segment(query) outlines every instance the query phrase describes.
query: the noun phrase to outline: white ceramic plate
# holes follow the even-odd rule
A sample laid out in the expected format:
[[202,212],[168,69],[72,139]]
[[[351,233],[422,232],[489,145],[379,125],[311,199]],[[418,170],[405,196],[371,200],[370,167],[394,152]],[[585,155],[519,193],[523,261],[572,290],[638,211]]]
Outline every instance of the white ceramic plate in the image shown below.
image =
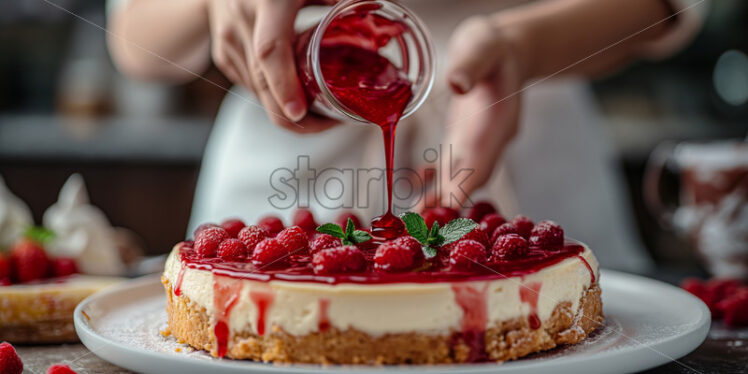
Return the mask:
[[88,298],[77,307],[74,315],[76,330],[83,344],[95,354],[114,364],[137,372],[159,374],[290,373],[336,372],[377,373],[393,372],[410,373],[546,373],[627,373],[651,368],[682,357],[700,345],[707,335],[710,319],[709,311],[701,301],[684,291],[664,283],[638,276],[603,269],[601,280],[605,323],[584,342],[502,364],[489,363],[458,365],[376,367],[290,365],[276,365],[214,358],[202,351],[196,351],[158,333],[166,327],[164,291],[158,277],[152,276],[136,280]]

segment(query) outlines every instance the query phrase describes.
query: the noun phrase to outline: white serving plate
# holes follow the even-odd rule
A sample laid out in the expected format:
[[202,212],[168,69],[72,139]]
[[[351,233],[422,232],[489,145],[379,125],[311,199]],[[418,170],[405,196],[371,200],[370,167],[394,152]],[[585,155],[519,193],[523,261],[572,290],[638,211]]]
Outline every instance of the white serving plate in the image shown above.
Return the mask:
[[255,362],[214,358],[202,351],[196,351],[159,333],[166,327],[165,295],[158,276],[144,277],[87,298],[76,308],[74,318],[77,332],[83,344],[96,355],[114,364],[136,372],[158,374],[226,374],[241,373],[304,374],[318,372],[393,373],[429,373],[433,374],[460,373],[472,374],[485,373],[628,373],[655,367],[678,359],[698,347],[706,337],[710,323],[710,314],[707,308],[699,299],[676,287],[651,279],[610,270],[602,270],[601,283],[605,323],[584,342],[500,364],[492,363],[421,366],[348,366],[276,365]]

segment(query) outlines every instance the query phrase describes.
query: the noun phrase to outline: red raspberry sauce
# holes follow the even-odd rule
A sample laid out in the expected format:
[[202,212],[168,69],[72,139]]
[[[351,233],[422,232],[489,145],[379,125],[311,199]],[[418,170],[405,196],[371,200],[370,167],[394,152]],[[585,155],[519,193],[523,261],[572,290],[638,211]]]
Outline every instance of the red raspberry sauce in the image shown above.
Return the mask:
[[[396,125],[413,96],[412,83],[404,72],[409,64],[406,53],[400,67],[396,66],[388,59],[379,53],[379,49],[387,45],[394,38],[401,38],[406,29],[402,23],[382,17],[372,12],[378,10],[378,6],[359,7],[335,18],[327,27],[320,43],[319,56],[320,69],[326,85],[333,96],[351,112],[382,128],[386,166],[386,174],[388,201],[388,208],[386,213],[372,221],[372,234],[383,239],[394,239],[404,232],[404,224],[391,213],[392,197],[394,148]],[[299,44],[297,48],[297,56],[303,64],[310,36],[309,31],[299,37]],[[301,79],[310,95],[319,91],[315,81],[307,74],[301,74]]]
[[266,290],[251,290],[249,295],[251,300],[256,306],[258,310],[257,327],[257,332],[259,336],[263,336],[265,334],[266,326],[266,320],[267,310],[270,306],[274,299],[274,295],[270,289]]
[[228,327],[228,322],[231,310],[238,301],[242,285],[241,281],[233,278],[222,276],[218,276],[213,274],[213,288],[214,292],[213,299],[215,314],[217,320],[213,330],[216,338],[217,354],[218,357],[223,357],[227,354],[228,341],[230,337],[230,331]]
[[321,298],[319,301],[319,310],[318,325],[318,329],[321,333],[327,331],[330,327],[330,323],[328,314],[328,310],[330,302],[330,299]]
[[540,290],[542,286],[542,282],[531,282],[531,283],[520,285],[520,298],[521,302],[530,304],[531,312],[528,317],[528,321],[529,325],[532,329],[536,329],[540,328],[541,324],[540,320],[537,314],[537,306]]

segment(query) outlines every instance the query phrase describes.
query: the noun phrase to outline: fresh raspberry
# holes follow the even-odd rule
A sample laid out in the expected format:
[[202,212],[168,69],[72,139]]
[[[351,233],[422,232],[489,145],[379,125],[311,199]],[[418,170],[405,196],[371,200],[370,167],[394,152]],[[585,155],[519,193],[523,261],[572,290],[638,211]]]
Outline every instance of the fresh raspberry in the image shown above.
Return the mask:
[[452,268],[467,270],[476,268],[486,261],[487,258],[486,249],[481,243],[473,240],[461,240],[452,244],[449,256],[449,264]]
[[0,345],[0,373],[7,374],[21,374],[23,371],[23,364],[21,360],[13,346],[6,342],[2,342]]
[[348,219],[350,218],[353,222],[355,228],[361,228],[363,227],[361,221],[357,215],[355,213],[351,212],[342,212],[338,217],[336,221],[337,224],[344,229],[346,227]]
[[14,281],[18,283],[24,283],[46,278],[49,275],[51,263],[43,248],[30,240],[24,239],[14,245],[11,251],[11,261],[14,272]]
[[258,225],[263,228],[272,236],[277,235],[284,227],[283,223],[279,217],[273,216],[267,216],[259,220]]
[[286,249],[280,242],[273,238],[267,238],[256,245],[252,257],[252,262],[257,266],[263,267],[264,266],[275,265],[279,266],[284,265],[287,263],[289,253]]
[[229,219],[222,222],[220,226],[226,230],[232,238],[237,238],[238,235],[242,228],[246,226],[242,220],[238,219]]
[[516,215],[511,221],[512,225],[517,229],[517,233],[524,238],[529,239],[531,235],[531,232],[535,225],[533,221],[527,217],[523,215]]
[[319,251],[314,254],[312,258],[313,269],[316,274],[328,274],[351,273],[363,271],[366,265],[364,256],[360,249],[353,245],[324,249]]
[[478,226],[473,230],[463,236],[460,240],[473,240],[477,241],[487,247],[489,247],[489,239],[487,233],[482,229]]
[[723,317],[724,323],[729,327],[735,327],[748,326],[748,286],[742,286],[736,290],[733,294],[720,301],[716,305],[716,309],[720,311]]
[[494,233],[495,229],[506,222],[505,218],[501,215],[497,213],[491,213],[484,216],[480,222],[480,227],[487,233]]
[[231,238],[227,239],[220,243],[217,254],[221,258],[228,261],[235,261],[244,259],[248,257],[247,247],[238,239]]
[[713,318],[723,318],[723,310],[717,307],[718,303],[719,303],[726,298],[735,293],[740,286],[740,282],[736,279],[714,278],[704,283],[705,290],[702,299],[709,308],[712,314]]
[[501,225],[496,228],[491,236],[490,243],[495,243],[498,238],[503,235],[510,234],[518,234],[517,228],[512,224],[507,222]]
[[492,203],[485,201],[481,201],[474,204],[469,210],[466,217],[472,220],[478,224],[486,214],[497,213],[497,210]]
[[[747,288],[741,285],[739,281],[734,279],[723,279],[715,278],[705,282],[696,278],[687,278],[681,282],[681,287],[701,299],[709,308],[714,319],[727,318],[728,311],[732,303],[741,304],[738,301],[726,302],[737,294],[742,289]],[[737,321],[741,320],[739,314],[731,314],[731,321]]]
[[11,259],[1,253],[0,254],[0,285],[9,285],[11,282]]
[[428,227],[432,226],[434,222],[438,222],[442,227],[452,220],[458,218],[460,213],[453,209],[445,207],[436,207],[431,209],[426,210],[422,215]]
[[339,238],[326,234],[318,234],[310,244],[310,250],[312,254],[313,254],[323,249],[334,248],[342,245],[341,241]]
[[304,230],[298,226],[291,226],[279,232],[275,239],[290,253],[299,252],[308,248],[308,238]]
[[243,228],[239,233],[237,237],[245,246],[249,253],[253,251],[256,245],[264,239],[270,237],[270,234],[263,228],[257,225],[251,225]]
[[71,369],[68,365],[60,364],[57,364],[50,366],[47,371],[47,374],[77,374],[76,372]]
[[374,266],[376,269],[388,272],[396,272],[407,271],[420,264],[423,259],[423,254],[420,243],[412,237],[408,236],[403,236],[392,241],[381,244],[377,249],[374,256]]
[[495,241],[491,250],[491,255],[492,259],[498,259],[502,260],[511,259],[516,259],[521,258],[527,254],[529,247],[527,240],[514,233],[499,236],[496,241]]
[[305,231],[315,231],[318,226],[311,211],[307,209],[297,209],[293,215],[292,224],[300,227]]
[[61,277],[70,275],[75,274],[79,272],[75,260],[71,258],[55,258],[51,260],[52,273],[54,277]]
[[194,238],[197,238],[199,232],[200,232],[208,228],[221,227],[217,225],[212,223],[205,223],[198,226],[193,233]]
[[546,220],[539,223],[532,229],[529,241],[531,246],[541,248],[547,250],[557,250],[564,246],[564,232],[561,226],[552,221]]
[[215,257],[220,243],[230,238],[229,233],[224,229],[220,227],[210,227],[198,232],[198,233],[195,239],[195,243],[194,248],[197,254],[202,257],[205,258]]

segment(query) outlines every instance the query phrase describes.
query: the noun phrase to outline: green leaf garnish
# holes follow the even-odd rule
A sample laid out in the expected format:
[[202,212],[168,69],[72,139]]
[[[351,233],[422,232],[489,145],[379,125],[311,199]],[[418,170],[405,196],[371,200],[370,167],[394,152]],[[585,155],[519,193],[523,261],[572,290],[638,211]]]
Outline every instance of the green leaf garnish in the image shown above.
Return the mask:
[[360,230],[354,230],[352,234],[350,236],[350,240],[357,244],[359,244],[367,241],[372,239],[371,235],[368,232]]
[[362,230],[357,230],[351,218],[349,218],[347,222],[345,231],[338,224],[329,223],[322,225],[317,228],[318,232],[330,235],[341,239],[342,244],[347,245],[359,244],[372,239],[371,235],[367,232]]
[[402,219],[406,227],[407,232],[413,237],[421,243],[426,243],[427,239],[429,235],[427,226],[424,220],[421,216],[416,213],[410,212],[406,212],[401,215],[401,219]]
[[427,245],[423,245],[422,248],[422,249],[424,256],[426,259],[430,259],[436,256],[437,255],[437,251],[436,249],[432,247]]
[[29,239],[38,244],[43,245],[52,240],[56,235],[53,231],[44,227],[38,226],[31,226],[24,232],[24,236]]
[[340,226],[336,224],[332,223],[328,223],[320,226],[317,229],[318,232],[330,235],[341,239],[345,238],[345,234]]
[[468,233],[474,230],[478,226],[475,222],[467,218],[458,218],[448,222],[441,231],[441,235],[442,235],[444,239],[441,245],[448,244],[454,242],[458,240]]
[[441,228],[438,222],[434,222],[430,230],[426,224],[424,219],[419,214],[411,212],[407,212],[400,215],[403,221],[409,234],[421,243],[424,255],[427,259],[432,258],[437,254],[437,247],[457,241],[465,235],[473,230],[477,227],[477,223],[467,218],[458,218],[451,221]]

